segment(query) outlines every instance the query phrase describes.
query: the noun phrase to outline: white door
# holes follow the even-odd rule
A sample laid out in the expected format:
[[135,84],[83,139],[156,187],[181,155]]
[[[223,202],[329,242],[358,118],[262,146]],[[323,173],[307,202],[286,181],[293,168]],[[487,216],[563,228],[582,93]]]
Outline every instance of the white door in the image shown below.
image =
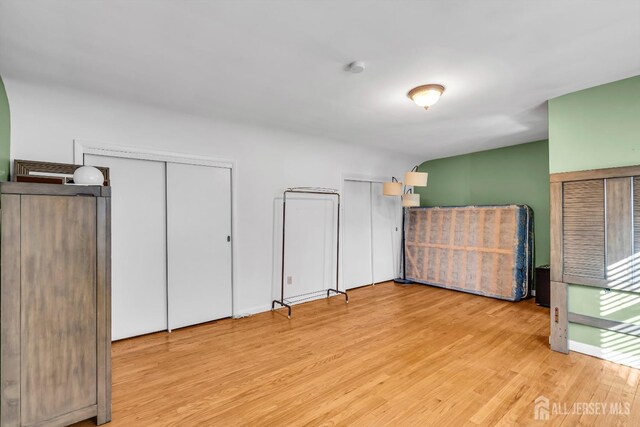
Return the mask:
[[168,252],[168,296],[169,302],[168,319],[169,330],[177,328],[232,316],[231,240],[231,182],[230,169],[186,164],[167,163],[167,230]]
[[373,281],[376,283],[391,280],[398,277],[399,255],[400,242],[401,238],[400,225],[402,210],[399,197],[383,196],[383,183],[371,183],[372,250],[373,268]]
[[167,324],[166,237],[165,162],[163,162],[92,155],[84,154],[84,164],[109,167],[112,192],[111,205],[112,227],[112,338],[115,340],[158,331],[166,330]]
[[343,270],[343,283],[345,290],[373,283],[372,258],[371,209],[371,183],[362,181],[352,181],[346,180],[344,184],[343,199],[343,214],[344,238],[342,262]]

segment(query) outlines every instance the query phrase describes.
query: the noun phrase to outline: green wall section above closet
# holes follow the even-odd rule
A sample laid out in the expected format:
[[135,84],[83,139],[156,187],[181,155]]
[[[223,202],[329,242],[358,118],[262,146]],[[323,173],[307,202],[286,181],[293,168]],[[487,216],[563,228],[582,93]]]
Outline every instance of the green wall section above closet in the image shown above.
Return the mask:
[[535,228],[535,262],[537,266],[549,263],[549,159],[548,142],[544,140],[535,142],[440,159],[426,161],[419,166],[419,171],[429,172],[428,187],[415,189],[421,195],[421,206],[428,206],[527,204],[534,210]]
[[549,137],[550,169],[551,173],[636,165],[640,164],[640,76],[622,80],[572,93],[549,100]]
[[2,78],[0,76],[0,180],[7,180],[9,172],[10,146],[10,120],[9,105],[7,96]]

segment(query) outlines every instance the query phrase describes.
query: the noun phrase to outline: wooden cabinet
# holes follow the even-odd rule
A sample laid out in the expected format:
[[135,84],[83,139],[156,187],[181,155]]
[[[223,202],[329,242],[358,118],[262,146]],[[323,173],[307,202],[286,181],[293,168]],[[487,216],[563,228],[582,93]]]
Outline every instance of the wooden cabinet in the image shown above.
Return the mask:
[[640,186],[638,177],[616,177],[551,183],[558,188],[552,192],[556,198],[552,203],[552,209],[558,209],[558,221],[552,228],[556,263],[552,280],[568,283],[579,284],[624,290],[633,285],[633,276],[640,274],[633,262],[634,251],[640,236],[637,217],[634,213],[640,211],[640,206],[633,200],[640,201]]
[[97,417],[98,425],[111,420],[110,327],[110,189],[106,187],[87,187],[24,183],[4,182],[0,184],[1,229],[0,234],[1,329],[0,370],[0,422],[1,426],[66,425],[91,417]]
[[623,322],[603,323],[602,319],[571,315],[567,309],[567,284],[573,284],[634,292],[640,291],[640,187],[640,167],[616,168],[555,174],[551,175],[551,342],[552,350],[568,352],[567,322],[579,323],[602,328],[608,325],[614,328],[626,327]]

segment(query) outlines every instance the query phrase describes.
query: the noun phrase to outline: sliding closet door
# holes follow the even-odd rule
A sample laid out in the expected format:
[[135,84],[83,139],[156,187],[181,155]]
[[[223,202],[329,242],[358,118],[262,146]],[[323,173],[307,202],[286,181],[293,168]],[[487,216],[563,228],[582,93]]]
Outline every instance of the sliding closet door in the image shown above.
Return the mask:
[[185,164],[167,163],[167,212],[169,329],[177,328],[231,316],[232,312],[231,254],[231,182],[230,169]]
[[92,155],[84,155],[84,164],[108,167],[110,171],[112,194],[112,339],[115,340],[167,329],[166,260],[165,162],[152,161]]
[[362,181],[344,181],[343,202],[344,238],[342,262],[343,270],[343,286],[348,289],[371,284],[373,279],[372,266],[371,206],[371,183]]
[[371,202],[372,238],[373,281],[377,283],[394,279],[398,276],[400,237],[401,206],[399,197],[391,197],[383,195],[383,183],[371,183]]

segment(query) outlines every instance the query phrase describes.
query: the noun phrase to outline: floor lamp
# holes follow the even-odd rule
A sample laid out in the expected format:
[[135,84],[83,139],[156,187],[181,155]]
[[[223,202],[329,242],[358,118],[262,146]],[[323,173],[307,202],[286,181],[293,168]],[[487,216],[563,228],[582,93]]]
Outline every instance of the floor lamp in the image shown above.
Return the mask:
[[417,172],[418,166],[415,166],[413,169],[405,174],[405,178],[404,185],[392,176],[392,181],[383,183],[383,194],[386,196],[401,196],[403,212],[402,213],[402,235],[401,244],[402,266],[402,275],[394,280],[395,283],[404,285],[414,283],[406,278],[405,233],[405,208],[420,206],[420,194],[414,193],[414,187],[427,187],[428,173],[424,172]]

